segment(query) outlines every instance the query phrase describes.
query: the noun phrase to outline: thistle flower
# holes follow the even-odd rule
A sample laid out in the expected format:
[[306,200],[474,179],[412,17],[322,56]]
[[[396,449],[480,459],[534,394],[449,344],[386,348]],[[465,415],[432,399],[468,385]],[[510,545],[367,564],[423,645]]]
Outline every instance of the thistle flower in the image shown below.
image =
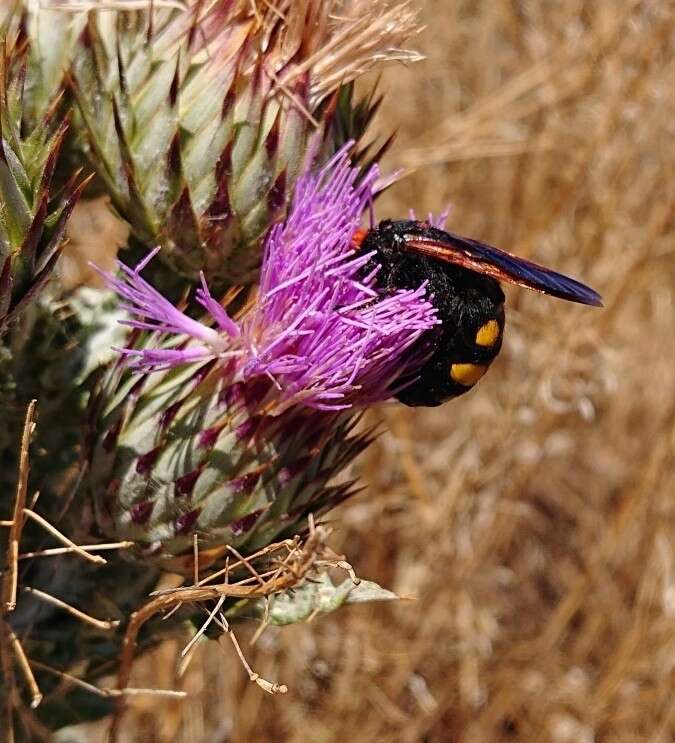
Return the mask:
[[[68,70],[68,80],[79,114],[74,122],[75,138],[98,177],[98,186],[108,193],[117,212],[130,223],[135,238],[147,247],[162,245],[159,259],[180,275],[196,281],[200,270],[216,288],[255,281],[261,258],[260,245],[269,225],[284,214],[294,182],[313,156],[325,160],[349,138],[361,139],[379,103],[373,96],[356,102],[351,83],[374,65],[390,60],[414,61],[419,55],[400,48],[403,41],[417,29],[414,15],[403,3],[322,1],[314,3],[213,0],[189,3],[113,2],[93,3],[54,1],[34,15],[31,26],[37,50],[49,49],[48,64],[39,58],[40,79],[51,80],[55,69]],[[368,161],[367,147],[361,142],[361,159]],[[123,9],[145,7],[133,13]]]
[[230,317],[203,282],[196,295],[209,320],[201,323],[178,310],[139,275],[146,263],[107,278],[132,316],[125,322],[134,329],[128,346],[101,389],[95,411],[96,441],[92,451],[90,485],[100,526],[105,532],[146,544],[154,555],[179,554],[191,546],[194,532],[205,549],[217,549],[226,543],[246,551],[302,529],[308,513],[322,513],[351,494],[354,483],[328,484],[367,444],[371,435],[354,432],[361,410],[392,395],[401,376],[409,377],[421,360],[418,339],[438,322],[424,287],[381,296],[376,287],[376,270],[363,274],[371,255],[355,256],[351,241],[375,189],[378,172],[374,166],[362,179],[343,148],[320,172],[300,177],[286,221],[273,227],[267,240],[258,295],[237,317]]

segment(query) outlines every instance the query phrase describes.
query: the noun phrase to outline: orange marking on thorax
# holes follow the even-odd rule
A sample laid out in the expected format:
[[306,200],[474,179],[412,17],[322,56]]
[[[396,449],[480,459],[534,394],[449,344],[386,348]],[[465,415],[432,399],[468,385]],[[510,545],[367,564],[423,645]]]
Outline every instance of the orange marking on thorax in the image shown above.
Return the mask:
[[351,243],[354,249],[356,250],[360,248],[369,230],[364,228],[358,228],[354,233],[351,240]]

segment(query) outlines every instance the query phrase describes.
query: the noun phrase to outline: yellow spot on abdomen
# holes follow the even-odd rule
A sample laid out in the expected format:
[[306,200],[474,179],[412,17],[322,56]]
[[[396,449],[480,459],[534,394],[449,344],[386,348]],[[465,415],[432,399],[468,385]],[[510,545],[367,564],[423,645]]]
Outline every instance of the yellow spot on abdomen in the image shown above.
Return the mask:
[[496,320],[492,319],[480,327],[475,338],[475,343],[480,346],[489,347],[495,344],[500,335],[500,328],[498,323]]
[[487,370],[487,366],[467,363],[457,363],[451,365],[450,374],[451,378],[458,383],[464,386],[472,386],[478,382]]

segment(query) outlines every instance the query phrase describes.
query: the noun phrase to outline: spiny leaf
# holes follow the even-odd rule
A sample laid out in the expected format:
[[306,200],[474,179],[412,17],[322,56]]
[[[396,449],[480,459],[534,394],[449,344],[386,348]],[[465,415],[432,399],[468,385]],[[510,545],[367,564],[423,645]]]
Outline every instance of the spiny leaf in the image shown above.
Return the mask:
[[280,626],[306,621],[315,614],[333,612],[345,604],[398,600],[399,596],[373,582],[363,580],[355,584],[350,578],[335,586],[328,574],[322,573],[316,581],[308,582],[290,592],[272,597],[269,601],[269,607],[266,615],[264,605],[261,601],[257,606],[257,610],[266,616],[268,622],[273,625]]

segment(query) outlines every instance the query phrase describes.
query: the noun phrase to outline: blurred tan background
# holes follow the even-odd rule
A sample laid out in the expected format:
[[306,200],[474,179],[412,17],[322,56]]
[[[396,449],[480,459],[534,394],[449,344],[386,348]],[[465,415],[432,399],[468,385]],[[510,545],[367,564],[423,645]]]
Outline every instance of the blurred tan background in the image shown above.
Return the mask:
[[[288,741],[292,743],[459,741],[654,742],[675,741],[675,270],[673,233],[675,197],[675,6],[666,0],[521,1],[515,0],[419,0],[426,29],[414,42],[428,59],[412,68],[391,67],[381,81],[388,98],[379,120],[383,131],[394,122],[400,133],[385,165],[419,168],[378,203],[378,217],[404,217],[410,207],[423,215],[451,204],[450,229],[490,241],[583,278],[605,296],[606,310],[587,309],[519,290],[508,289],[506,340],[502,354],[480,385],[466,397],[433,411],[386,407],[376,413],[388,431],[358,463],[366,491],[334,513],[332,546],[345,552],[359,573],[416,600],[370,607],[352,607],[302,626],[267,631],[253,648],[245,646],[255,627],[239,632],[250,662],[266,678],[289,685],[288,695],[271,697],[249,682],[229,645],[204,644],[182,678],[176,677],[175,644],[167,645],[137,667],[137,685],[183,688],[192,696],[186,701],[146,700],[135,702],[126,721],[126,741],[156,742]],[[98,727],[85,738],[98,740]]]

